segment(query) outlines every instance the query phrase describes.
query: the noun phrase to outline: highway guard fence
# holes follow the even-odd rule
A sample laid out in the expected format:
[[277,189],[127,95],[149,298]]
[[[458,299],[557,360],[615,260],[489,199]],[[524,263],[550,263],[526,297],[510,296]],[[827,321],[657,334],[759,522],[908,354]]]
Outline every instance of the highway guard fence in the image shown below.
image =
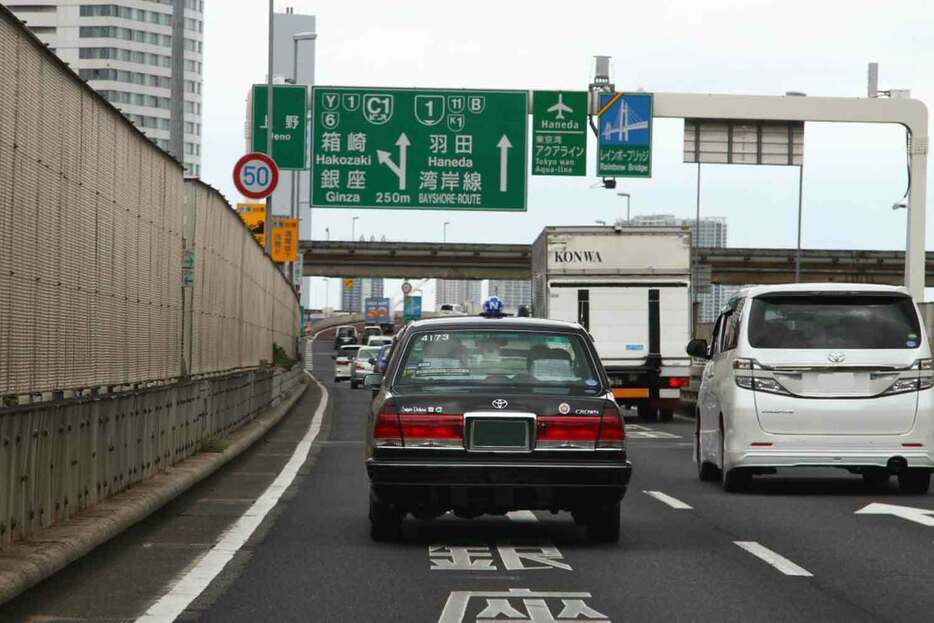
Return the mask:
[[[150,140],[29,32],[9,10],[0,5],[0,397],[6,404],[80,396],[95,388],[131,389],[204,375],[254,367],[273,359],[273,343],[294,354],[299,330],[299,303],[290,286],[218,192],[196,181],[185,181],[182,166]],[[194,265],[183,267],[183,257]]]
[[255,418],[258,413],[295,391],[304,373],[298,365],[289,370],[268,368],[138,390],[31,405],[0,408],[0,548],[36,534],[39,530],[62,522],[78,512],[176,464],[210,444],[221,443],[221,437]]

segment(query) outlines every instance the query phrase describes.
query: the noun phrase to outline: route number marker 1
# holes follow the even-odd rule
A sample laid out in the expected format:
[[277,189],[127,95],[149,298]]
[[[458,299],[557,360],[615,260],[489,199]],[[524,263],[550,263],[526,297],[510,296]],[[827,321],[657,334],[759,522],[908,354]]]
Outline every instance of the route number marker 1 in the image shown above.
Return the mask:
[[279,177],[279,169],[273,160],[265,154],[257,152],[245,154],[236,164],[233,171],[234,183],[241,194],[250,199],[262,199],[271,194],[277,188]]

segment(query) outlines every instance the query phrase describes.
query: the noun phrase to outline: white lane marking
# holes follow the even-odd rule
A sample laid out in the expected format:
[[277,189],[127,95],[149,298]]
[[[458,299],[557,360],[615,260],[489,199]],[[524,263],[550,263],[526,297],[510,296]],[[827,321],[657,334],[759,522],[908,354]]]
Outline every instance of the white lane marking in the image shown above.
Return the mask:
[[321,390],[321,398],[308,430],[295,449],[290,459],[273,482],[243,515],[224,533],[216,544],[189,568],[185,575],[178,579],[173,586],[140,617],[135,620],[144,623],[171,623],[203,592],[247,541],[269,512],[275,507],[283,493],[291,485],[305,461],[320,430],[324,413],[328,400],[328,391],[317,379],[311,377]]
[[934,527],[934,510],[914,507],[877,503],[872,503],[859,510],[855,511],[855,514],[870,515],[890,515],[930,527]]
[[692,509],[693,507],[686,503],[662,492],[658,491],[651,491],[645,490],[642,492],[660,501],[674,509]]
[[681,439],[680,435],[654,429],[644,426],[636,424],[626,424],[626,435],[631,438],[636,439]]
[[777,553],[756,542],[746,541],[734,541],[736,545],[769,564],[784,574],[789,576],[812,577],[810,572]]
[[532,511],[524,510],[514,511],[506,513],[506,516],[511,520],[517,522],[537,522],[538,520]]

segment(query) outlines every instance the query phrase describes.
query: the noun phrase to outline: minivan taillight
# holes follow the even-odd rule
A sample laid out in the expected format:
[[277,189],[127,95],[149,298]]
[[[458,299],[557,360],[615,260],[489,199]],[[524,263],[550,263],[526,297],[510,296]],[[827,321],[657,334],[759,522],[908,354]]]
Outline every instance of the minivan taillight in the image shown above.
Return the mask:
[[624,447],[625,437],[624,421],[621,413],[617,405],[613,403],[607,403],[602,414],[600,431],[596,445],[597,448],[602,448],[621,449]]
[[377,415],[374,427],[374,445],[384,447],[400,447],[403,445],[402,436],[402,431],[398,414],[393,404],[385,404]]
[[419,415],[399,415],[403,438],[403,446],[408,447],[463,448],[463,439],[464,423],[462,414],[423,414]]

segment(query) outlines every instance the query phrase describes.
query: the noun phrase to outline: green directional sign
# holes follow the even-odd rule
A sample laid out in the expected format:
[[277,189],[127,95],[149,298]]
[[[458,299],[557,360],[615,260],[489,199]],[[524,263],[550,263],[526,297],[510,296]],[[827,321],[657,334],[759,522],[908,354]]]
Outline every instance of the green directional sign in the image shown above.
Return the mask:
[[[303,85],[273,85],[273,157],[280,170],[302,170],[307,167],[306,152],[307,87]],[[252,96],[253,107],[252,124],[252,151],[266,153],[267,145],[267,85],[254,85]]]
[[314,207],[515,211],[526,211],[528,98],[527,91],[453,90],[378,88],[313,87],[311,202]]
[[587,92],[551,91],[535,91],[533,97],[533,126],[532,175],[543,175],[586,176],[587,112]]

